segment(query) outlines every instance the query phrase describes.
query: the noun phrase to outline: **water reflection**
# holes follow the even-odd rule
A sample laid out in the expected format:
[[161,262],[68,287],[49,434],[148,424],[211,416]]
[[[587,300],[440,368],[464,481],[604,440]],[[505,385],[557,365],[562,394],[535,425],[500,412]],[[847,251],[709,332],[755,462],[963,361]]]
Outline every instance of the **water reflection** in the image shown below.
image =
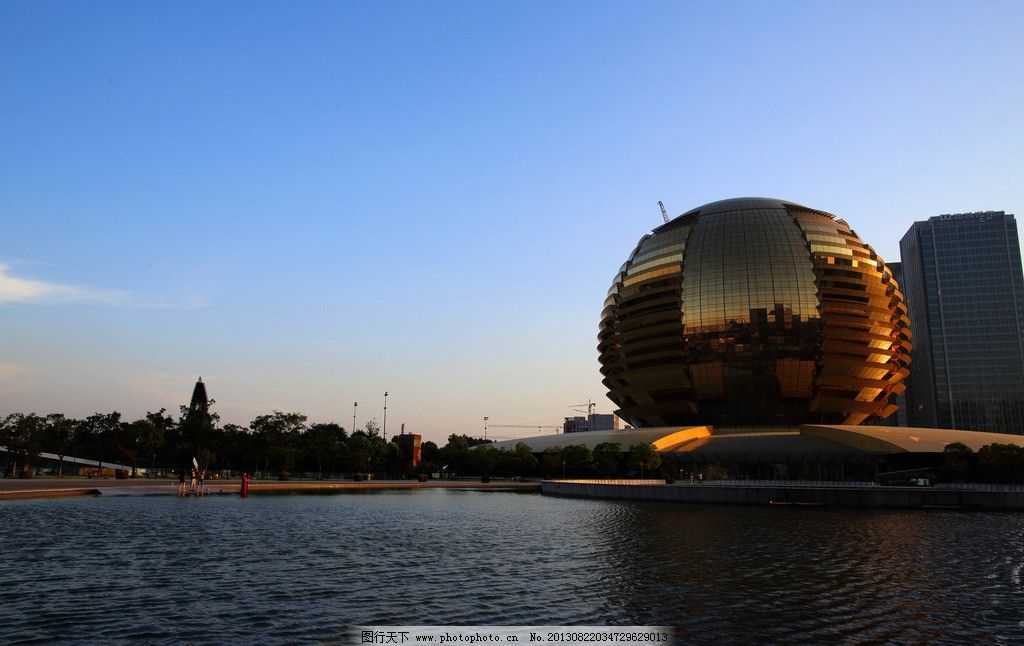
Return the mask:
[[1024,639],[1024,587],[1024,514],[833,511],[817,509],[691,506],[555,499],[526,494],[429,491],[356,495],[186,499],[130,498],[16,502],[0,505],[1,640],[290,641],[328,638],[348,624],[674,624],[692,641],[944,641]]
[[[1024,518],[1020,515],[902,512],[836,511],[818,509],[740,508],[653,505],[636,507],[629,550],[616,553],[604,605],[632,623],[653,623],[670,617],[683,636],[694,640],[754,638],[766,641],[855,639],[859,641],[926,641],[1000,637],[1011,641],[1024,638],[1024,594],[1019,575],[1024,558]],[[606,532],[621,531],[622,525],[613,519]]]

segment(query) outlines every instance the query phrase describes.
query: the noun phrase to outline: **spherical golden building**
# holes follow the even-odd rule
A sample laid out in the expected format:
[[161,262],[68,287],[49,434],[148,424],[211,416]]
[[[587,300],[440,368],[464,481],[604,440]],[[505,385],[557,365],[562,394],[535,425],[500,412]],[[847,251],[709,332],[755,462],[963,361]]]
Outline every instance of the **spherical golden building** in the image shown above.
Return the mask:
[[781,200],[762,198],[740,198],[715,202],[686,212],[643,237],[613,281],[603,312],[598,344],[603,381],[620,417],[639,427],[704,424],[726,427],[820,424],[858,424],[891,416],[897,408],[889,399],[904,390],[902,382],[909,373],[910,330],[904,299],[885,262],[848,227],[847,223],[828,213]]

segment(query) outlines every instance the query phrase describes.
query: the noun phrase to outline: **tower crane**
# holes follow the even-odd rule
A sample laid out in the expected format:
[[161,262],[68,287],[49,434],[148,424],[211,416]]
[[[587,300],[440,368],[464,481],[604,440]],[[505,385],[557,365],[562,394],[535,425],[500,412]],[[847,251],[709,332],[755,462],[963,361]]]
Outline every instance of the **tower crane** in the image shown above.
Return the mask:
[[596,405],[596,403],[591,400],[589,398],[587,404],[580,404],[570,405],[570,408],[576,412],[583,412],[581,409],[586,406],[586,429],[591,430],[594,425],[593,421],[594,421],[593,411]]
[[521,423],[517,424],[504,424],[488,425],[489,429],[499,428],[522,429],[536,429],[539,434],[545,429],[555,429],[556,433],[562,430],[562,426],[558,425],[542,424]]
[[669,223],[670,219],[667,212],[663,202],[659,200],[658,203],[665,223]]
[[593,414],[593,410],[596,406],[596,403],[588,399],[588,402],[584,404],[580,404],[570,405],[571,409],[577,412],[582,412],[581,408],[585,407],[587,410],[587,414],[588,420]]
[[505,424],[489,425],[489,428],[534,428],[539,429],[552,428],[561,429],[562,427],[558,425],[542,424],[520,423],[522,424]]

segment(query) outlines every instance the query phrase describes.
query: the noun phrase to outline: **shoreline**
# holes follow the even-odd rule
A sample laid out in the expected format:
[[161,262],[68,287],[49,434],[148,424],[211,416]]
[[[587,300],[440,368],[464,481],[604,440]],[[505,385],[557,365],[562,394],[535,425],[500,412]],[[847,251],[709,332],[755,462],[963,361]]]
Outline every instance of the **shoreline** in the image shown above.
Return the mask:
[[[177,496],[178,480],[144,479],[127,480],[74,478],[70,479],[25,480],[7,479],[0,480],[0,501],[95,496]],[[350,491],[366,491],[444,489],[541,492],[540,482],[484,482],[465,480],[429,480],[425,482],[414,480],[391,480],[347,481],[337,480],[293,481],[262,480],[249,482],[249,495],[292,493],[324,493]],[[241,484],[239,479],[209,481],[206,486],[206,495],[239,495]]]
[[[381,480],[361,481],[329,480],[249,481],[249,495],[316,494],[407,490],[442,489],[541,493],[546,496],[648,502],[656,501],[689,504],[716,504],[758,506],[773,505],[873,509],[1024,511],[1024,489],[1010,487],[986,490],[940,488],[840,485],[833,483],[756,483],[738,481],[714,484],[666,484],[664,480],[591,480],[495,481],[484,483],[477,480]],[[142,479],[70,478],[66,479],[0,479],[0,501],[84,497],[177,496],[177,479]],[[207,482],[205,496],[240,495],[241,480],[232,479]]]
[[557,497],[681,503],[686,504],[713,504],[759,506],[800,506],[857,509],[900,509],[1000,511],[1024,511],[1024,488],[1019,486],[943,487],[871,486],[810,481],[800,484],[781,482],[718,481],[713,483],[691,484],[680,482],[668,484],[663,480],[544,480],[541,485],[543,495]]

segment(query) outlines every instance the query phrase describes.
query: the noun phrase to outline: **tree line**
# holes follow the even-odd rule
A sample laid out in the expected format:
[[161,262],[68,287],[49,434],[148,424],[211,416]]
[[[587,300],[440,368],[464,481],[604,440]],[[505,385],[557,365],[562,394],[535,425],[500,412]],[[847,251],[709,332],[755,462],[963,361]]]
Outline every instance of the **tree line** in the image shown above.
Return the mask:
[[[396,466],[398,459],[397,445],[383,440],[375,423],[367,422],[365,429],[352,433],[335,422],[309,424],[306,414],[275,411],[255,418],[246,427],[234,424],[220,425],[217,414],[191,412],[183,405],[177,418],[160,409],[134,421],[124,421],[120,412],[98,413],[78,420],[58,413],[45,415],[13,413],[0,420],[0,446],[7,446],[6,476],[20,475],[37,464],[39,453],[46,452],[58,455],[57,476],[65,471],[64,457],[71,456],[90,460],[98,465],[117,463],[130,467],[133,476],[141,466],[164,474],[190,467],[193,458],[208,471],[264,472],[287,476],[296,470],[312,472],[318,476],[357,471],[366,472]],[[422,450],[428,454],[437,450],[435,443],[425,442]]]
[[[396,436],[385,442],[374,422],[367,422],[364,429],[353,432],[334,422],[309,423],[306,414],[275,411],[255,418],[247,426],[220,424],[217,414],[197,413],[182,406],[177,419],[162,409],[132,421],[123,420],[119,412],[101,413],[78,419],[59,414],[12,413],[0,419],[0,445],[7,448],[0,461],[4,477],[30,476],[42,451],[58,455],[57,475],[76,475],[81,464],[70,468],[62,462],[67,455],[90,460],[98,467],[113,463],[129,466],[133,475],[139,466],[163,476],[189,468],[193,457],[213,474],[221,471],[259,473],[266,477],[289,477],[296,472],[327,479],[357,473],[381,473],[394,476],[436,473],[442,476],[557,477],[678,476],[680,465],[665,463],[650,444],[636,444],[624,452],[616,442],[600,443],[592,449],[582,444],[550,447],[536,454],[522,441],[510,450],[494,447],[488,440],[452,433],[444,447],[430,441],[422,442],[420,464],[413,470],[402,464]],[[1011,444],[991,444],[974,451],[962,443],[945,446],[941,465],[936,470],[940,480],[969,482],[1024,483],[1024,448]]]
[[12,413],[0,420],[0,446],[6,447],[4,477],[30,477],[43,451],[59,456],[55,475],[77,475],[82,464],[70,466],[63,461],[68,456],[90,460],[97,467],[116,463],[130,467],[133,477],[142,466],[151,474],[170,475],[189,468],[193,458],[210,472],[260,473],[265,477],[288,477],[302,472],[321,479],[359,473],[385,473],[392,476],[437,473],[443,477],[476,476],[528,477],[587,476],[611,477],[629,472],[654,474],[661,460],[650,445],[640,444],[624,454],[617,443],[603,443],[592,450],[582,444],[548,448],[537,457],[524,442],[511,449],[498,449],[488,440],[453,433],[442,448],[430,440],[421,444],[421,463],[414,470],[402,463],[396,435],[385,442],[375,422],[367,422],[364,429],[351,432],[336,422],[309,423],[305,414],[279,411],[255,417],[247,426],[220,424],[217,414],[197,413],[182,405],[177,419],[162,409],[129,422],[118,412],[99,413],[80,419],[58,414]]
[[946,445],[943,455],[943,462],[939,470],[939,476],[944,480],[954,482],[1011,483],[1024,483],[1024,447],[1013,444],[995,443],[983,446],[976,452],[964,444],[958,442]]
[[476,440],[481,444],[471,449],[466,436],[451,435],[448,443],[441,450],[443,468],[450,468],[460,473],[483,476],[499,476],[506,477],[538,475],[544,477],[615,477],[625,475],[658,477],[662,475],[658,469],[661,464],[661,457],[650,444],[642,443],[634,445],[626,452],[615,442],[598,443],[592,450],[585,444],[549,447],[536,454],[525,442],[518,442],[513,449],[498,448],[482,440]]

